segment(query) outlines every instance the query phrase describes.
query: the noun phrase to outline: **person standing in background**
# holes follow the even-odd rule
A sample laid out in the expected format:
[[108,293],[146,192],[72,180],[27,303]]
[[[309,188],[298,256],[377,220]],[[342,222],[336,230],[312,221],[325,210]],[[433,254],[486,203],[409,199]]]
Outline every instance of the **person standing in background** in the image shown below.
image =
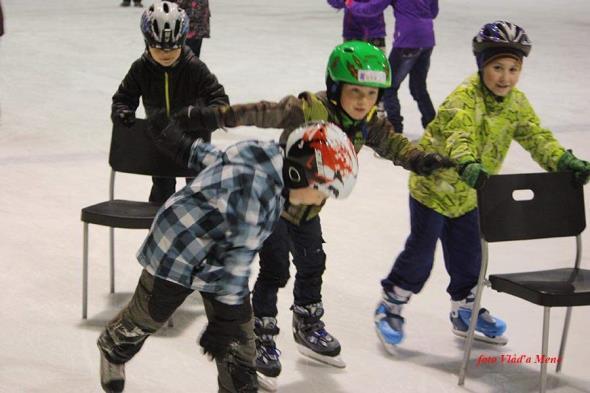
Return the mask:
[[[372,44],[385,51],[386,47],[385,42],[386,30],[383,12],[384,7],[382,7],[380,12],[371,13],[369,16],[353,14],[350,9],[346,7],[347,0],[326,0],[332,7],[338,9],[344,9],[343,26],[343,32],[342,34],[344,42],[354,40],[364,41]],[[380,7],[381,0],[362,0],[364,6],[369,8]]]
[[0,35],[1,37],[4,33],[4,21],[2,9],[1,2],[0,5]]
[[[130,6],[131,1],[129,0],[123,0],[121,4],[119,5],[122,7],[126,7]],[[133,0],[134,6],[137,7],[143,7],[141,0]]]
[[393,45],[389,58],[392,71],[392,85],[384,94],[383,101],[387,116],[397,132],[403,132],[403,118],[397,92],[401,84],[408,74],[410,75],[409,86],[411,95],[418,105],[421,116],[421,122],[424,129],[434,118],[436,113],[427,89],[426,80],[430,65],[430,60],[435,42],[433,22],[439,12],[438,0],[377,0],[370,2],[364,2],[349,0],[345,3],[347,8],[353,15],[368,17],[380,15],[388,5],[392,5],[394,10],[395,25]]
[[188,32],[185,44],[190,47],[194,54],[200,58],[200,54],[203,38],[210,38],[210,12],[208,0],[176,0],[175,2],[185,11],[189,19],[189,32]]

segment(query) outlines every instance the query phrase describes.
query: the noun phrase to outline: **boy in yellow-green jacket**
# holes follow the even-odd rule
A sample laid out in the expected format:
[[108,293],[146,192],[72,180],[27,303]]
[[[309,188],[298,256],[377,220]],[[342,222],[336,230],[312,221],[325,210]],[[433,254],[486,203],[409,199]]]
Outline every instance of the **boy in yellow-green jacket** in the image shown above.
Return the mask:
[[[479,72],[468,78],[447,97],[419,143],[426,151],[437,152],[458,162],[458,170],[442,170],[427,177],[409,176],[411,232],[389,275],[381,281],[384,295],[375,312],[375,322],[378,335],[386,347],[400,343],[404,336],[402,310],[412,294],[420,292],[431,272],[437,240],[441,240],[446,268],[451,278],[447,290],[451,298],[452,308],[450,316],[454,334],[464,337],[469,325],[481,261],[481,251],[477,213],[476,189],[482,186],[489,175],[498,173],[513,139],[531,154],[532,158],[547,171],[573,171],[578,182],[586,184],[590,175],[590,163],[576,158],[571,152],[564,149],[549,130],[542,127],[538,118],[523,92],[515,88],[522,70],[522,61],[530,52],[531,44],[524,29],[510,22],[498,21],[485,24],[473,40],[473,48]],[[508,341],[503,335],[507,325],[483,308],[478,313],[477,332],[476,339],[503,345]]]

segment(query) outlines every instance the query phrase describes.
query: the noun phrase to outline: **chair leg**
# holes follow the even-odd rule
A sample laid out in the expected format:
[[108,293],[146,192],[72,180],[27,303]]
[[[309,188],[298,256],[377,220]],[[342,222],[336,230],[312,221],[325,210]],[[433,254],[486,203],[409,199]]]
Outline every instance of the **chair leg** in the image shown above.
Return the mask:
[[471,317],[465,345],[463,361],[461,367],[459,375],[459,379],[458,386],[463,386],[465,378],[469,361],[474,338],[477,321],[478,312],[480,307],[483,290],[483,283],[480,276],[480,281],[478,284]]
[[550,307],[544,307],[543,318],[543,326],[542,349],[542,356],[540,382],[540,393],[545,393],[547,385],[547,363],[548,349],[549,327]]
[[556,368],[556,372],[558,373],[561,371],[562,363],[564,359],[565,346],[566,346],[569,329],[570,321],[571,321],[572,307],[567,307],[565,320],[560,347],[558,361]]
[[115,291],[114,262],[114,228],[110,227],[109,230],[109,241],[110,247],[109,245],[110,253],[110,292],[112,295]]
[[88,223],[83,223],[83,266],[82,289],[82,318],[87,320],[87,312],[88,290],[88,286],[87,288],[88,280]]

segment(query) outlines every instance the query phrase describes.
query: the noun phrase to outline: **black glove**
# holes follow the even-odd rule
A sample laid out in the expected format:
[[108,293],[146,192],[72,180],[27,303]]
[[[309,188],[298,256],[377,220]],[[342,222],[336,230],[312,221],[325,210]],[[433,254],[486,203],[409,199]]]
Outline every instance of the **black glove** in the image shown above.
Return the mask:
[[147,117],[147,119],[149,126],[152,130],[150,132],[153,134],[160,134],[163,129],[167,127],[170,122],[170,119],[165,110],[161,109],[153,113]]
[[231,348],[232,344],[237,343],[243,343],[247,342],[247,338],[242,330],[240,330],[240,324],[235,322],[223,322],[216,321],[208,323],[208,324],[199,341],[199,343],[203,348],[204,354],[208,355],[211,359],[222,360]]
[[480,189],[485,183],[490,176],[481,163],[473,161],[473,162],[462,163],[459,167],[458,172],[464,182],[474,189]]
[[217,116],[218,110],[217,108],[197,106],[189,106],[181,109],[172,115],[172,118],[176,120],[187,129],[191,129],[204,130],[210,132],[220,128]]
[[173,120],[162,130],[160,132],[156,127],[158,126],[149,126],[149,131],[156,144],[157,148],[174,159],[175,161],[184,166],[187,166],[192,144],[194,143],[197,138],[189,136],[183,127],[179,125],[177,121]]
[[410,164],[410,169],[417,174],[423,176],[427,176],[431,174],[436,170],[446,168],[453,168],[456,166],[454,162],[448,158],[444,157],[437,153],[425,153],[417,151],[409,160]]
[[112,112],[111,116],[113,123],[118,123],[123,125],[127,127],[131,127],[135,122],[136,118],[135,117],[135,112],[129,109],[120,108]]

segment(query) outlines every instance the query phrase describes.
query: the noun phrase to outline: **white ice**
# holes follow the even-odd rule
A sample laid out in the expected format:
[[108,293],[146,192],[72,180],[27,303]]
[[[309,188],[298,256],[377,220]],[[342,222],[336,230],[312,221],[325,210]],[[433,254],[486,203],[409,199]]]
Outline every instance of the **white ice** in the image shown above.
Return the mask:
[[[144,46],[139,30],[140,8],[121,9],[117,0],[3,0],[6,34],[0,40],[0,313],[0,392],[100,392],[96,339],[102,327],[129,299],[141,270],[134,255],[146,231],[116,230],[116,294],[108,294],[107,228],[91,226],[89,319],[81,320],[81,271],[82,239],[81,208],[107,198],[110,99],[132,61],[140,55]],[[448,313],[450,306],[445,289],[449,281],[439,252],[427,287],[406,307],[407,337],[397,356],[389,356],[382,348],[373,330],[372,313],[380,294],[379,280],[386,276],[408,233],[407,172],[375,157],[368,147],[361,152],[361,177],[350,200],[330,202],[322,214],[328,261],[323,290],[327,327],[341,341],[348,368],[339,370],[307,360],[298,355],[290,332],[292,280],[279,296],[279,321],[282,331],[278,339],[284,369],[279,381],[279,392],[478,392],[533,392],[538,390],[538,364],[471,365],[464,389],[456,386],[463,342],[451,335]],[[443,1],[436,23],[437,42],[427,83],[436,106],[466,76],[476,69],[470,46],[471,37],[484,22],[504,18],[525,26],[535,45],[525,63],[520,85],[547,127],[553,130],[563,144],[581,157],[590,158],[588,107],[590,48],[590,3],[586,0],[552,1],[547,0]],[[273,100],[305,90],[322,90],[325,64],[329,52],[340,40],[342,15],[320,0],[212,0],[212,38],[203,42],[202,58],[222,82],[234,103],[264,99]],[[176,326],[156,334],[127,366],[127,392],[216,392],[216,368],[201,353],[195,341],[207,322],[198,296],[191,297],[176,315]],[[476,345],[472,356],[535,355],[540,352],[542,308],[489,290],[484,293],[484,305],[507,321],[510,341],[505,348]],[[492,246],[490,273],[568,265],[573,259],[573,241],[553,240]],[[587,363],[590,346],[588,307],[575,309],[562,374],[549,376],[549,392],[590,392]],[[246,138],[275,138],[279,131],[243,128],[214,134],[214,142],[222,146]],[[119,176],[117,196],[144,199],[148,193],[150,180],[135,176]],[[502,170],[506,173],[541,171],[537,164],[515,143]],[[416,139],[421,133],[416,105],[408,94],[407,83],[402,87],[401,98],[408,136]],[[555,308],[551,315],[550,356],[557,356],[564,311]],[[389,8],[387,18],[390,41],[393,19]]]

